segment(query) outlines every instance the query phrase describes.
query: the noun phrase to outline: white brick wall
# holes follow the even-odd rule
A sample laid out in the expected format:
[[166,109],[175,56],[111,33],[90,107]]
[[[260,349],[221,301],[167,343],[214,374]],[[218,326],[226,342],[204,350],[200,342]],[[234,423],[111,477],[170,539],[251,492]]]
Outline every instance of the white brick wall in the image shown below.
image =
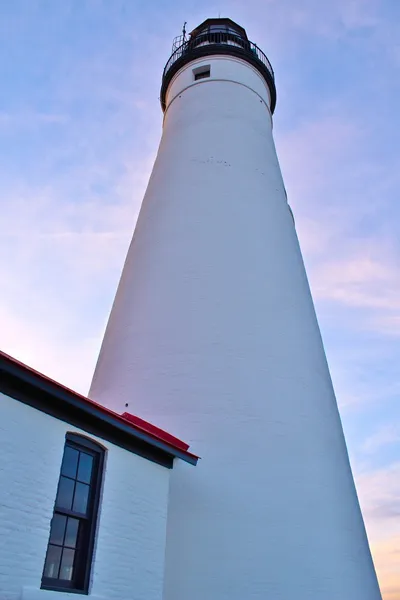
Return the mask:
[[[39,591],[65,440],[66,431],[84,432],[0,393],[0,600],[53,600],[76,599],[76,595]],[[95,437],[107,450],[103,490],[99,514],[99,525],[94,558],[90,596],[95,600],[161,600],[162,596],[169,470]]]

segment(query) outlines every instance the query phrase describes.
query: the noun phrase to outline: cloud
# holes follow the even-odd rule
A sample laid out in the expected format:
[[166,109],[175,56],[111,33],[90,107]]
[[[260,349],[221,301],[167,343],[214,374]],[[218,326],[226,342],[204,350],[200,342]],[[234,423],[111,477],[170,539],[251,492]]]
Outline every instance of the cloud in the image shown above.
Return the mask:
[[361,240],[358,244],[357,254],[338,260],[328,260],[313,269],[314,296],[320,300],[332,301],[345,306],[358,309],[369,309],[376,312],[374,317],[368,319],[370,325],[374,326],[379,322],[379,318],[393,318],[395,321],[400,318],[400,273],[394,264],[396,256],[385,255],[377,240],[373,249],[370,243],[364,244]]
[[327,105],[311,119],[300,120],[296,126],[278,133],[277,146],[290,204],[294,211],[295,221],[317,311],[322,318],[329,314],[355,330],[368,330],[389,336],[400,335],[400,276],[398,266],[400,258],[400,246],[394,220],[389,220],[393,195],[400,184],[399,171],[370,154],[369,144],[375,133],[358,119],[350,119],[341,113],[341,101]]
[[383,468],[368,472],[359,474],[356,478],[358,491],[363,512],[368,522],[368,527],[369,531],[374,538],[376,543],[380,540],[390,538],[394,535],[400,535],[400,463],[396,462]]
[[[41,15],[39,10],[6,15],[14,35],[3,37],[15,59],[14,70],[23,72],[21,79],[30,90],[25,99],[22,84],[11,75],[0,115],[0,128],[4,134],[4,158],[0,166],[2,184],[0,203],[5,218],[0,220],[0,280],[2,284],[0,303],[0,348],[21,360],[83,393],[87,391],[124,260],[156,152],[161,123],[161,111],[157,100],[161,65],[153,66],[162,59],[156,37],[152,33],[140,38],[141,53],[137,60],[134,48],[136,27],[132,27],[120,10],[100,5],[82,6],[78,17],[63,5]],[[19,63],[21,46],[25,49],[39,36],[42,42],[31,47],[31,55]],[[144,15],[137,15],[136,23],[148,18]]]
[[126,158],[126,167],[114,181],[112,195],[105,197],[90,190],[97,179],[97,170],[88,170],[72,167],[69,171],[74,187],[80,190],[79,202],[75,201],[64,178],[53,178],[51,185],[41,189],[19,184],[16,189],[2,190],[8,205],[7,219],[0,222],[0,249],[3,259],[0,263],[0,279],[2,283],[2,294],[0,300],[0,348],[36,369],[83,393],[87,392],[109,312],[146,184],[152,160],[152,155],[137,160],[132,168]]
[[380,6],[379,0],[340,0],[338,3],[338,11],[339,17],[346,29],[353,30],[356,28],[372,27],[377,26],[380,22],[378,15]]
[[[364,453],[373,454],[378,450],[389,445],[400,444],[400,425],[391,423],[382,426],[370,436],[366,438],[361,448]],[[399,516],[400,516],[400,502],[396,509]]]
[[[356,30],[364,28],[374,28],[382,23],[379,0],[338,0],[328,3],[322,3],[317,0],[304,0],[300,3],[289,0],[251,0],[245,4],[238,0],[234,2],[225,3],[227,13],[232,14],[232,10],[238,14],[231,17],[243,22],[254,20],[254,13],[261,14],[274,26],[267,28],[268,37],[273,39],[273,43],[279,43],[276,39],[284,30],[288,35],[280,40],[280,44],[290,48],[304,36],[321,37],[331,39],[336,39]],[[264,19],[258,19],[259,24],[254,23],[252,28],[257,34],[257,39],[263,39],[265,30]]]
[[25,129],[32,127],[41,127],[47,124],[63,124],[68,120],[68,116],[64,114],[50,113],[46,113],[31,111],[27,111],[23,112],[0,112],[0,129],[4,131],[11,130],[14,132],[18,129]]
[[387,540],[372,544],[372,551],[376,570],[379,578],[382,595],[384,600],[400,600],[400,579],[399,575],[400,553],[400,536],[395,536]]
[[371,548],[378,576],[381,584],[384,600],[398,600],[400,596],[400,574],[399,570],[400,558],[400,463],[394,463],[386,467],[359,475],[356,479],[358,492],[371,544]]
[[[52,378],[77,391],[86,394],[89,387],[91,377],[95,364],[96,356],[101,340],[102,331],[100,329],[90,337],[80,324],[79,330],[74,332],[76,321],[64,306],[55,306],[53,302],[42,302],[39,306],[35,303],[30,304],[28,312],[24,316],[10,304],[0,299],[0,315],[1,333],[0,337],[1,349],[20,361]],[[47,319],[37,317],[42,308],[46,310]],[[79,344],[75,339],[79,335]]]

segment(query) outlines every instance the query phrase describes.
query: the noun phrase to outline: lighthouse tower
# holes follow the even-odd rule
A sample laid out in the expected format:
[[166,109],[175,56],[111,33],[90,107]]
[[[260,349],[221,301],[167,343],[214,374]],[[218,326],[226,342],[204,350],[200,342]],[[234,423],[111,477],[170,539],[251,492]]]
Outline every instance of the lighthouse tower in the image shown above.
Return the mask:
[[229,19],[207,19],[186,38],[178,40],[162,74],[161,103],[164,115],[162,138],[107,327],[90,393],[93,399],[121,413],[129,410],[186,440],[202,460],[195,471],[180,461],[171,473],[165,569],[164,600],[377,600],[381,598],[351,471],[338,410],[290,208],[287,199],[272,136],[272,117],[276,100],[274,73],[264,53],[249,40],[244,29]]

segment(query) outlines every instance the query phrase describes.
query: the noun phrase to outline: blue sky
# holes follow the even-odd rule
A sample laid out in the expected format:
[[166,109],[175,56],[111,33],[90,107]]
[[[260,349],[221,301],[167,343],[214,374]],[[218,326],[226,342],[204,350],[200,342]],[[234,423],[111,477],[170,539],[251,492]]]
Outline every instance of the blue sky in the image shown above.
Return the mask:
[[400,353],[400,252],[398,191],[400,187],[400,4],[395,0],[229,0],[211,1],[67,0],[3,0],[0,21],[0,177],[1,181],[0,260],[0,349],[81,392],[87,392],[119,277],[162,130],[159,100],[160,75],[170,53],[172,38],[179,33],[185,20],[189,30],[209,16],[228,16],[242,24],[251,38],[265,51],[275,69],[278,97],[273,129],[289,200],[293,211],[328,357],[368,531],[385,600],[400,600],[400,382],[398,372]]

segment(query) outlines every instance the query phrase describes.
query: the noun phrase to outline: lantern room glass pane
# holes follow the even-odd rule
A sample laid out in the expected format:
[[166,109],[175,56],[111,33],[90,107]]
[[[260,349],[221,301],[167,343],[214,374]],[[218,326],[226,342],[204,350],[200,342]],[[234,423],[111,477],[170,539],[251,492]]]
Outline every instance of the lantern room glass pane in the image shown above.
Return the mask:
[[209,26],[209,31],[212,33],[224,32],[224,34],[227,30],[227,26],[225,25],[214,24]]

